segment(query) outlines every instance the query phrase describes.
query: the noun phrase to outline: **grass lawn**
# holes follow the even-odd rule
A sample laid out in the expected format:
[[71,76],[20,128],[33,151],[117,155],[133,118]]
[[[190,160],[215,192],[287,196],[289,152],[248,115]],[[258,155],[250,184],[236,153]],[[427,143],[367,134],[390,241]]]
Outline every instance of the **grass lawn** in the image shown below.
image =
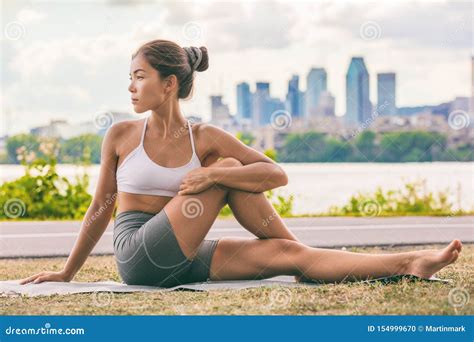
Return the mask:
[[[405,281],[392,285],[354,283],[321,285],[315,288],[302,288],[290,289],[283,287],[269,287],[237,291],[189,292],[139,293],[126,294],[112,293],[97,293],[35,297],[0,297],[1,308],[4,315],[176,315],[184,314],[189,315],[335,315],[391,315],[395,314],[408,315],[470,315],[474,313],[472,300],[474,269],[473,257],[474,245],[464,245],[463,252],[456,263],[447,267],[438,273],[438,277],[454,279],[452,284],[418,282],[412,283]],[[46,258],[42,259],[7,259],[1,261],[0,279],[5,280],[22,278],[44,270],[60,270],[65,262],[66,258]],[[91,256],[73,280],[78,281],[96,281],[111,280],[120,281],[112,256]],[[412,246],[392,248],[352,248],[351,251],[374,253],[393,252],[427,248],[436,248],[441,246]]]

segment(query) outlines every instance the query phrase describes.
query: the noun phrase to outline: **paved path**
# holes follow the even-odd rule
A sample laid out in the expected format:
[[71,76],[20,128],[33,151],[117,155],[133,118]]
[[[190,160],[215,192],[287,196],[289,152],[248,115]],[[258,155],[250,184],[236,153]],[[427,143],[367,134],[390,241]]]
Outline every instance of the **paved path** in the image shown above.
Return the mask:
[[[284,219],[289,228],[303,243],[315,247],[371,246],[380,245],[402,245],[436,243],[445,243],[457,238],[465,243],[474,242],[474,216],[462,217],[407,217],[385,218],[353,218],[349,217],[301,218]],[[65,256],[70,253],[81,225],[81,221],[25,221],[21,222],[0,222],[0,258],[13,257]],[[244,237],[250,238],[255,237],[233,220],[217,220],[214,224],[206,238],[211,239],[229,236]],[[106,231],[91,254],[113,254],[113,222],[111,222]]]

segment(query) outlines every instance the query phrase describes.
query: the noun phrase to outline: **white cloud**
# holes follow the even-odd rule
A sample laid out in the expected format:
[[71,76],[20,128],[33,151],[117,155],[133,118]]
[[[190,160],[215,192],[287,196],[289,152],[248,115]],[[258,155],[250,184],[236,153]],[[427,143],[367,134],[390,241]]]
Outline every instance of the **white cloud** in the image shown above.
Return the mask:
[[26,25],[37,23],[43,20],[47,17],[46,13],[37,11],[37,10],[30,8],[22,8],[18,13],[17,20],[23,24]]
[[[40,5],[12,10],[8,21],[21,19],[30,25],[35,25],[35,33],[17,41],[1,41],[5,52],[2,68],[2,106],[22,113],[20,125],[28,126],[41,119],[43,124],[62,115],[73,117],[86,113],[93,113],[99,108],[131,110],[127,88],[130,57],[138,46],[148,40],[159,38],[172,40],[181,45],[206,45],[210,52],[210,69],[198,74],[193,100],[182,103],[186,113],[201,114],[206,119],[209,112],[209,95],[221,93],[235,111],[235,84],[245,80],[254,85],[255,80],[271,81],[271,94],[283,98],[287,89],[287,82],[293,72],[300,75],[300,84],[304,89],[306,74],[313,65],[328,69],[328,87],[336,96],[337,113],[343,113],[345,108],[345,75],[351,56],[364,55],[371,77],[372,100],[375,101],[375,73],[390,70],[397,72],[399,105],[411,105],[441,102],[469,92],[469,57],[472,32],[472,19],[465,3],[399,2],[258,2],[142,2],[132,7],[125,1],[114,2],[112,6],[77,3],[73,6],[48,4],[47,12]],[[360,37],[360,26],[371,20],[381,26],[380,38],[366,41]],[[190,22],[197,24],[200,31],[194,40],[184,35],[183,28]],[[84,25],[74,21],[77,16],[85,18]]]

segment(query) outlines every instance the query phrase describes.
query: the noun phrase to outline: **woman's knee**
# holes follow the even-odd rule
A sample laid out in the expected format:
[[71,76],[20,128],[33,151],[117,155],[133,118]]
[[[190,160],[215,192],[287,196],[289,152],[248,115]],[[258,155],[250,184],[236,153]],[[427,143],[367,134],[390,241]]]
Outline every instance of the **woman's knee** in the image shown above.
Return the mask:
[[307,247],[307,246],[300,242],[292,240],[286,239],[274,239],[274,240],[278,241],[278,250],[286,255],[290,256],[294,256],[303,252]]

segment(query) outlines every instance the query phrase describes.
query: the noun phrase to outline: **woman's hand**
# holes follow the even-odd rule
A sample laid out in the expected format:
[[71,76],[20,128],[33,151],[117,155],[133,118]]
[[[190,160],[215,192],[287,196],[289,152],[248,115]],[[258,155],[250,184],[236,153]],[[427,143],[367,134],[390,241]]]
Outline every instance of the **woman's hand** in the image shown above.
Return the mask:
[[210,175],[209,169],[205,167],[200,167],[193,170],[186,174],[182,181],[178,195],[185,195],[199,193],[207,189],[216,183],[213,180]]
[[35,284],[40,283],[45,281],[58,282],[69,282],[72,278],[63,271],[58,272],[54,272],[44,271],[46,272],[41,272],[32,276],[25,278],[20,281],[20,284],[23,285],[32,282]]

